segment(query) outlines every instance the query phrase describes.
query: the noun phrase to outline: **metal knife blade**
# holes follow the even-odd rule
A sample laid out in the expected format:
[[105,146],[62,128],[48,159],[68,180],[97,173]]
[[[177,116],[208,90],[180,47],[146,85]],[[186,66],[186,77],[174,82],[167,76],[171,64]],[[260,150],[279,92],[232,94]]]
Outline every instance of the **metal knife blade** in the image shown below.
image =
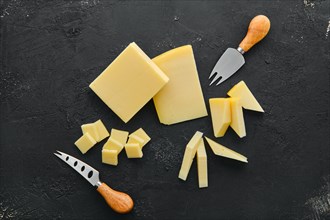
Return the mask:
[[95,169],[89,165],[81,161],[74,157],[62,152],[58,151],[57,152],[59,153],[53,153],[69,165],[80,174],[90,183],[94,186],[99,186],[101,183],[99,177],[99,172]]
[[210,75],[209,79],[213,77],[212,76],[216,75],[213,79],[210,84],[211,85],[221,77],[220,81],[215,85],[218,85],[226,80],[231,76],[243,66],[245,62],[245,60],[242,54],[237,50],[233,48],[228,48],[220,58],[213,69]]

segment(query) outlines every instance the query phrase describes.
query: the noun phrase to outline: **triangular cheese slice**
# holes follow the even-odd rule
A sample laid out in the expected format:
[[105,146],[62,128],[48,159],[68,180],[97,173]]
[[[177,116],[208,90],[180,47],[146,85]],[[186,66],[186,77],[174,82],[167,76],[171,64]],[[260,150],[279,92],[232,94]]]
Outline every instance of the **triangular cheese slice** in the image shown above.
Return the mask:
[[225,135],[226,131],[229,126],[231,122],[231,113],[230,102],[229,98],[211,98],[210,100],[209,98],[210,109],[214,134],[215,137],[222,137]]
[[233,87],[227,94],[231,97],[238,98],[240,98],[242,107],[249,110],[261,112],[265,112],[264,111],[252,93],[245,83],[244,81],[241,81]]
[[230,98],[231,114],[231,121],[230,125],[240,138],[242,138],[246,136],[245,122],[244,121],[243,111],[240,100],[239,98]]
[[244,156],[216,142],[206,137],[205,138],[210,146],[212,150],[216,155],[232,159],[247,163],[248,163],[247,158]]

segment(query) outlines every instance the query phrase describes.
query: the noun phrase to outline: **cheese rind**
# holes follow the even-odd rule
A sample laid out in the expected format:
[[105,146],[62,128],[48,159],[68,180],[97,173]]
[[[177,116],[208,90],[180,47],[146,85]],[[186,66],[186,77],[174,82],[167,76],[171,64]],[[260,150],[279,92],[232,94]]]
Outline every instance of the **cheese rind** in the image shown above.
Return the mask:
[[205,148],[203,139],[201,139],[197,151],[197,162],[198,176],[199,188],[209,187],[208,186],[208,177],[207,160],[207,156]]
[[103,163],[116,166],[118,165],[118,152],[115,150],[111,150],[103,149],[102,152],[102,163]]
[[82,132],[83,134],[88,133],[90,134],[95,141],[98,141],[99,137],[98,131],[94,123],[89,123],[91,124],[84,124],[81,126]]
[[115,129],[111,129],[111,133],[110,138],[119,142],[120,144],[124,146],[126,144],[129,133],[126,131]]
[[245,124],[244,120],[243,111],[239,98],[230,98],[231,116],[231,121],[230,125],[240,138],[242,138],[246,136]]
[[261,106],[256,99],[250,90],[247,86],[244,81],[241,81],[233,87],[227,94],[231,97],[236,98],[240,98],[242,107],[246,109],[260,112],[264,112],[264,111]]
[[207,112],[201,87],[194,57],[193,51],[191,45],[186,45],[166,52],[154,58],[153,60],[170,79],[168,83],[153,97],[153,99],[160,122],[164,124],[169,125],[206,116],[207,116]]
[[141,158],[143,157],[143,153],[141,148],[139,144],[137,143],[127,143],[125,146],[125,148],[126,154],[128,158]]
[[186,146],[184,154],[183,159],[179,173],[179,178],[185,181],[187,177],[192,164],[194,158],[198,147],[200,142],[202,139],[203,133],[198,131],[197,131]]
[[126,123],[167,83],[169,79],[151,59],[134,43],[131,43],[90,85],[90,87],[102,100],[114,112]]
[[96,144],[96,142],[93,138],[89,133],[86,133],[84,134],[74,143],[81,152],[82,153],[84,154]]
[[225,134],[230,124],[231,120],[231,115],[230,102],[228,98],[211,98],[213,99],[209,99],[210,108],[214,135],[216,137],[223,137]]
[[110,137],[105,144],[104,143],[103,149],[112,150],[116,150],[118,153],[119,154],[122,150],[124,147],[124,145],[117,141],[118,140],[113,139]]
[[96,128],[98,133],[98,137],[100,137],[95,141],[99,142],[103,140],[104,139],[109,136],[109,132],[108,131],[101,120],[99,120],[101,119],[97,120],[94,124]]
[[248,163],[247,159],[248,158],[244,156],[222,145],[206,137],[205,138],[210,146],[214,154],[216,154],[216,155],[232,159],[247,163]]
[[149,135],[148,137],[148,134],[141,128],[139,128],[139,129],[129,135],[129,142],[131,143],[135,142],[136,143],[140,143],[141,148],[143,148],[151,139]]

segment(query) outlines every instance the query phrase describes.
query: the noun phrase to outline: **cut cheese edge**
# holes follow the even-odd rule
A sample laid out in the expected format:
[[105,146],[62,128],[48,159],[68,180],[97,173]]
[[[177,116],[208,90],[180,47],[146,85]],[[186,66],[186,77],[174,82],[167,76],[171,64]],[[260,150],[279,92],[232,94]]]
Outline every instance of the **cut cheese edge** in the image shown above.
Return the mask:
[[169,125],[206,116],[207,116],[207,112],[201,87],[194,57],[193,51],[191,45],[186,45],[166,52],[152,59],[168,77],[170,80],[153,98],[158,117],[161,123]]
[[102,163],[103,163],[116,166],[118,165],[118,152],[116,150],[112,150],[104,149],[102,151]]
[[118,153],[119,154],[122,150],[124,147],[125,146],[116,140],[110,137],[105,144],[104,143],[103,149],[112,150],[116,150]]
[[241,81],[233,87],[227,94],[231,97],[236,98],[240,98],[242,107],[246,109],[260,112],[264,112],[264,111],[261,106],[256,99],[250,90],[247,86],[244,81]]
[[96,142],[93,138],[89,133],[86,133],[84,134],[74,143],[81,152],[82,153],[84,154],[96,144]]
[[214,135],[216,137],[223,137],[225,134],[231,122],[231,113],[230,102],[228,98],[211,98],[213,99],[209,99],[210,108]]
[[208,175],[207,160],[207,156],[203,139],[201,139],[197,151],[197,164],[198,176],[199,188],[209,187],[208,186]]
[[95,141],[99,142],[108,137],[109,137],[109,133],[108,131],[101,120],[100,119],[98,120],[94,123],[95,128],[96,127],[98,134],[98,139]]
[[91,124],[84,124],[81,126],[82,132],[83,134],[88,133],[90,134],[88,135],[91,135],[94,140],[97,141],[99,140],[99,136],[98,131],[94,123],[89,123]]
[[243,110],[239,98],[230,98],[231,116],[231,121],[230,125],[232,129],[236,132],[239,137],[242,138],[246,136],[245,122],[244,121]]
[[149,135],[141,128],[138,129],[134,132],[129,135],[129,139],[128,143],[139,143],[141,148],[143,148],[151,139]]
[[185,181],[186,180],[190,169],[194,158],[198,147],[200,142],[202,139],[203,134],[204,133],[197,131],[187,145],[185,150],[183,159],[179,173],[179,178]]
[[138,136],[133,134],[134,135],[130,135],[128,140],[127,143],[128,144],[133,144],[131,143],[135,144],[139,144],[140,148],[142,149],[144,145],[145,141],[146,140],[144,140]]
[[141,158],[143,157],[143,153],[141,148],[139,144],[137,143],[127,143],[125,146],[125,148],[126,154],[128,158]]
[[248,158],[244,156],[222,145],[206,137],[205,137],[214,154],[220,156],[236,160],[243,162],[248,163],[247,159]]
[[131,43],[89,86],[104,103],[126,123],[149,101],[153,98],[153,96],[170,80],[155,63],[134,43]]
[[123,146],[126,144],[129,133],[126,131],[115,129],[111,129],[111,133],[110,138],[117,141]]

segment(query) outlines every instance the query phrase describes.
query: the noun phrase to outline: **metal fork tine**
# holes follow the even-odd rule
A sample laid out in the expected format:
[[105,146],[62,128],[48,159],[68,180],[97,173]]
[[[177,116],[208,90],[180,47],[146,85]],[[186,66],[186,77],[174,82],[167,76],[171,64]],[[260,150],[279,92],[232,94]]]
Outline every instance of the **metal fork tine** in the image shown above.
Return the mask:
[[210,86],[221,77],[220,73],[218,73],[213,79],[210,84],[209,86]]

